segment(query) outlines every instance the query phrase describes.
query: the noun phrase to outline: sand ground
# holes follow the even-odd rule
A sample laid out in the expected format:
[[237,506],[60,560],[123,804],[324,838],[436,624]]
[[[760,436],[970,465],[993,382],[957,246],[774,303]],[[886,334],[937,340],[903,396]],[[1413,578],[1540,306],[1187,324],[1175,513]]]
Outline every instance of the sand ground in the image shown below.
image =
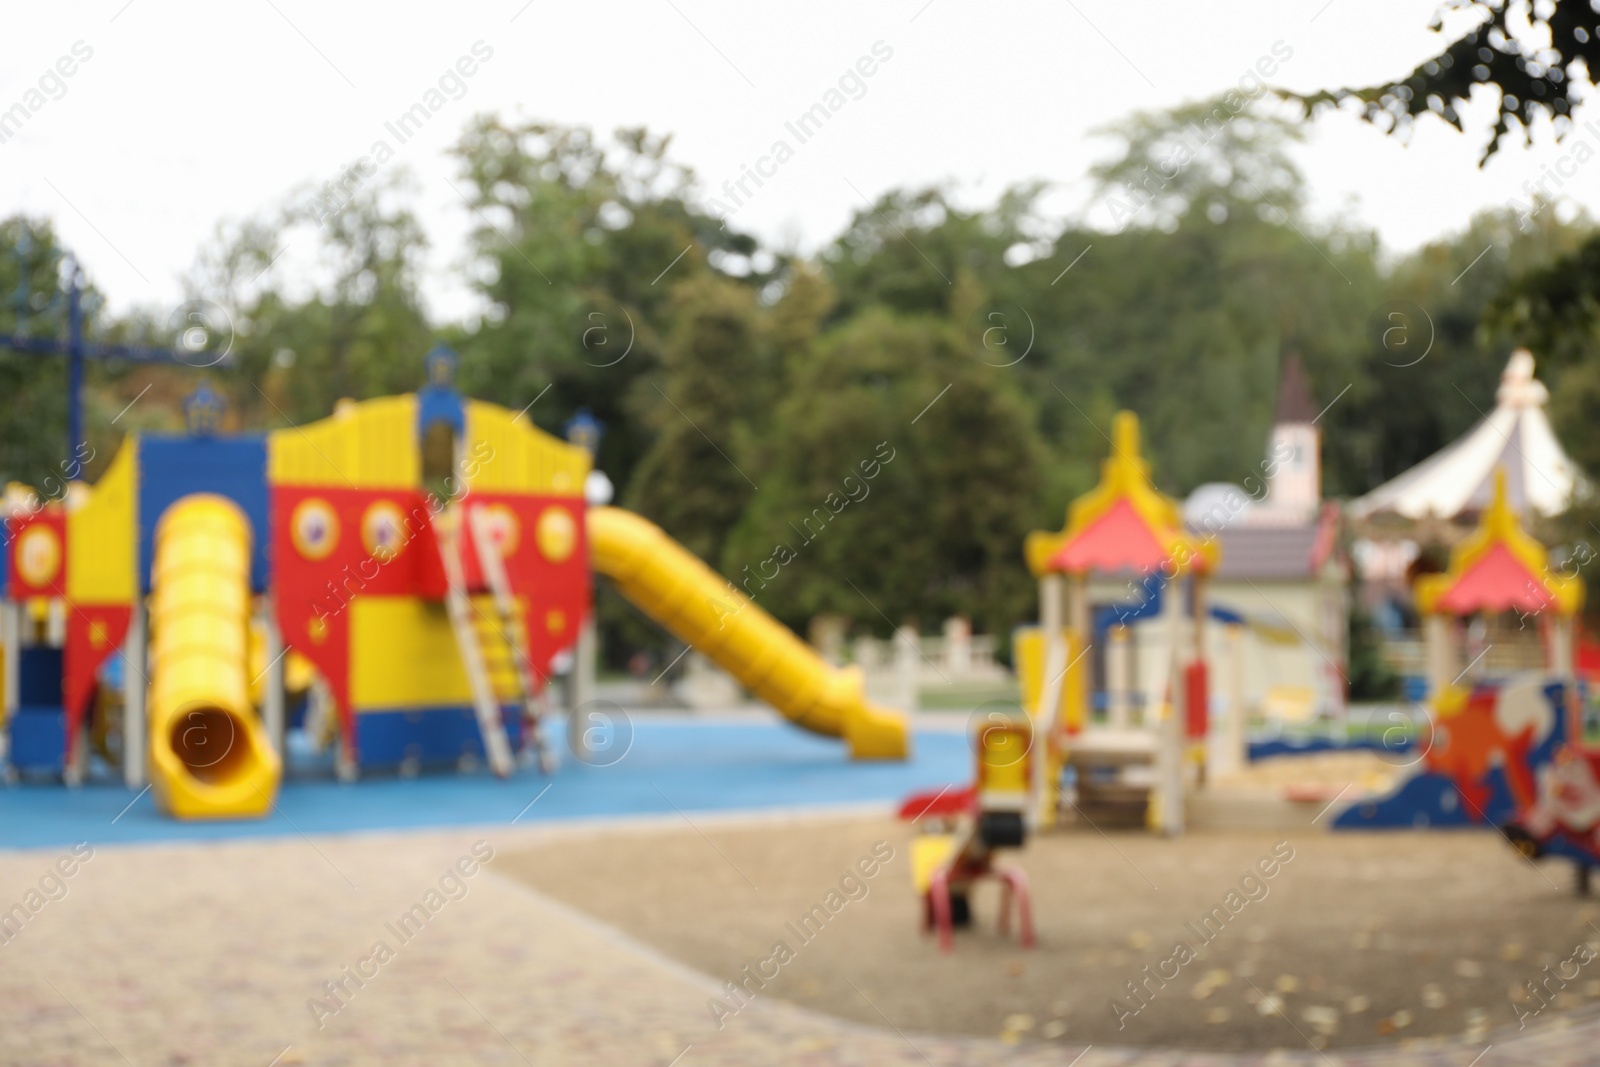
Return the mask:
[[[1600,951],[1600,904],[1573,896],[1569,869],[1554,863],[1535,868],[1488,832],[1358,835],[1320,831],[1198,833],[1170,842],[1139,832],[1102,834],[1088,829],[1039,836],[1017,858],[1032,880],[1040,945],[1030,952],[995,932],[996,893],[982,891],[976,900],[977,923],[947,956],[918,932],[919,909],[909,886],[909,828],[887,818],[726,827],[717,825],[563,838],[505,856],[499,873],[512,875],[717,978],[742,982],[783,940],[795,955],[759,993],[863,1023],[929,1033],[982,1035],[1007,1041],[1239,1050],[1409,1045],[1434,1036],[1489,1043],[1533,1007],[1523,983],[1540,981],[1585,943]],[[818,933],[794,925],[876,847],[895,856]],[[1541,1020],[1600,1001],[1600,961],[1567,982]],[[1271,879],[1246,883],[1225,926],[1193,927],[1274,852],[1292,856]],[[1164,964],[1180,941],[1199,952],[1188,965]],[[1144,981],[1146,964],[1158,974],[1179,971],[1171,982]],[[1126,994],[1129,981],[1145,983],[1146,1004]],[[1138,1013],[1119,1017],[1112,1000]]]
[[[994,936],[991,903],[979,901],[980,925],[946,958],[917,936],[905,879],[904,828],[879,817],[790,819],[697,815],[654,820],[123,846],[99,845],[61,886],[45,877],[71,855],[67,848],[0,851],[0,910],[40,888],[55,895],[0,944],[0,1064],[32,1067],[573,1065],[867,1067],[1173,1067],[1468,1067],[1595,1064],[1600,1013],[1587,1007],[1587,986],[1516,1033],[1505,993],[1583,935],[1587,909],[1484,837],[1295,838],[1295,857],[1251,908],[1122,1031],[1111,1033],[1104,1003],[1202,905],[1210,905],[1272,841],[1246,835],[1161,842],[1139,835],[1068,835],[1040,842],[1024,859],[1041,888],[1042,948],[1026,953]],[[718,1028],[708,1012],[724,981],[765,955],[790,919],[824,897],[878,839],[897,849],[860,900],[843,907],[758,998]],[[1318,1036],[1306,1007],[1340,1009],[1335,1039],[1361,1048],[1315,1052],[1301,1035]],[[1279,1052],[1179,1052],[1130,1046],[1170,1040],[1180,1047],[1254,1043]],[[1244,978],[1283,1000],[1287,1018],[1255,1013]],[[1465,1038],[1467,1009],[1484,1004],[1491,1030]],[[1230,975],[1203,1001],[1191,992],[1210,970]],[[457,879],[444,876],[490,847],[495,856]],[[1377,1021],[1403,1011],[1415,1020],[1384,1037]],[[1373,1001],[1351,1013],[1342,986]],[[408,914],[419,929],[395,932]],[[1226,1008],[1228,1023],[1204,1021]]]

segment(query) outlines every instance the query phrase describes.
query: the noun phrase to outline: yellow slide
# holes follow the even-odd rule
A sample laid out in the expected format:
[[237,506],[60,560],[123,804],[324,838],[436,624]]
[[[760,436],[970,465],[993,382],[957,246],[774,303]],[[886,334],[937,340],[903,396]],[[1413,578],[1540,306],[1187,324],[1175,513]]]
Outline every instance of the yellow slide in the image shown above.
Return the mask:
[[160,808],[177,818],[223,818],[261,816],[272,806],[281,776],[281,764],[250,701],[247,669],[249,644],[251,532],[248,520],[234,503],[214,494],[193,494],[179,500],[166,510],[156,528],[150,613],[149,769],[153,791]]
[[611,578],[624,596],[682,641],[709,657],[760,699],[806,730],[846,740],[855,759],[903,759],[909,754],[909,732],[903,715],[868,704],[864,696],[859,670],[837,669],[824,662],[812,649],[648,520],[620,508],[598,507],[587,511],[587,525],[593,569]]

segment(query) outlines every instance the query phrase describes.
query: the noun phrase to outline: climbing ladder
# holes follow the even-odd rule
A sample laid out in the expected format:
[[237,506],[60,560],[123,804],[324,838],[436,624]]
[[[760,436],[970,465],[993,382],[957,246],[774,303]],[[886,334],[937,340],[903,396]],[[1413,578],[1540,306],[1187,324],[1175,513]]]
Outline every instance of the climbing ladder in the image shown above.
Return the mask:
[[461,554],[460,509],[453,509],[440,516],[436,523],[440,554],[447,583],[446,608],[457,641],[472,693],[474,708],[489,765],[495,776],[503,778],[513,773],[515,765],[501,715],[500,705],[487,667],[483,635],[474,620],[476,612],[467,592]]
[[467,524],[479,562],[480,569],[491,591],[505,639],[504,646],[518,687],[526,731],[525,746],[536,755],[543,773],[553,773],[557,765],[556,755],[543,736],[542,721],[547,712],[546,697],[534,674],[527,652],[532,647],[526,630],[525,620],[513,593],[503,559],[494,540],[487,509],[470,504],[466,506]]

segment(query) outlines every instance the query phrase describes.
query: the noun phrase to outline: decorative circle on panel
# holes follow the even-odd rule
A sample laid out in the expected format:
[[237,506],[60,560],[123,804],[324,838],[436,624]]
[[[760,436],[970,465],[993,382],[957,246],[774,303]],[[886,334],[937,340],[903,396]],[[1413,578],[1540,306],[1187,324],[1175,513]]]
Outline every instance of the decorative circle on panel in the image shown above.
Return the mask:
[[16,553],[18,572],[26,583],[36,587],[48,585],[56,579],[60,571],[62,560],[62,548],[60,538],[55,528],[41,523],[29,527],[19,538]]
[[406,543],[404,514],[398,505],[391,501],[381,500],[370,505],[364,513],[361,531],[363,544],[370,557],[380,563],[386,563],[398,555]]
[[303,558],[314,561],[325,559],[332,553],[339,540],[339,520],[331,505],[321,498],[309,498],[300,502],[291,514],[290,523],[290,534],[293,545]]
[[552,563],[562,563],[572,556],[577,544],[577,525],[570,511],[563,507],[553,506],[542,511],[536,523],[536,544],[542,555]]

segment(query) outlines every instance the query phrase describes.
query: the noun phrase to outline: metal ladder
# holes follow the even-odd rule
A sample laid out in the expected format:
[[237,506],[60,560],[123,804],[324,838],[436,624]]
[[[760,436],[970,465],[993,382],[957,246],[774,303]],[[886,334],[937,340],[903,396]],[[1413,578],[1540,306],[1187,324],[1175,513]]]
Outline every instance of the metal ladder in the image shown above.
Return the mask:
[[470,685],[475,712],[489,765],[495,776],[503,778],[510,776],[515,768],[498,701],[485,665],[485,656],[473,618],[476,610],[467,593],[461,554],[461,508],[456,508],[442,515],[436,525],[440,554],[447,582],[446,607]]
[[528,655],[531,645],[523,617],[519,613],[504,562],[495,544],[486,509],[469,503],[466,507],[467,524],[479,562],[480,569],[491,591],[518,683],[526,733],[524,742],[525,750],[535,753],[541,771],[547,774],[555,772],[558,763],[556,755],[543,735],[542,722],[548,712],[546,697],[538,684]]

